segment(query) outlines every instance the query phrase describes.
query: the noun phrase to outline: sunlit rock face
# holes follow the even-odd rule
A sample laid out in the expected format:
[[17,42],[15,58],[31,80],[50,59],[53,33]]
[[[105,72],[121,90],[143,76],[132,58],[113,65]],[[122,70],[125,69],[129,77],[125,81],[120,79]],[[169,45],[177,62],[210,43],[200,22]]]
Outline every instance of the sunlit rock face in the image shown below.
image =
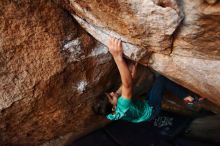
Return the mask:
[[116,69],[106,47],[96,41],[89,35],[79,27],[70,15],[51,1],[38,0],[34,1],[28,1],[24,0],[18,1],[12,1],[4,0],[0,2],[0,112],[0,146],[9,145],[11,146],[16,145],[29,146],[41,143],[58,136],[64,135],[69,132],[73,132],[74,136],[76,137],[100,126],[100,123],[104,124],[104,118],[94,116],[91,107],[97,97],[110,87],[116,78],[113,78]]
[[[220,92],[219,88],[220,84],[220,52],[220,2],[217,0],[198,0],[194,1],[190,0],[183,0],[179,1],[171,0],[152,0],[134,1],[115,0],[111,1],[103,0],[69,0],[68,3],[64,3],[72,13],[74,18],[79,22],[79,24],[98,40],[104,44],[106,44],[109,37],[116,37],[122,39],[124,42],[125,53],[129,58],[140,62],[145,65],[149,58],[151,67],[172,80],[194,91],[202,96],[206,97],[214,103],[220,105]],[[131,47],[126,47],[128,43]]]
[[173,51],[169,56],[155,53],[152,57],[153,62],[152,67],[156,70],[167,76],[173,80],[186,87],[198,93],[202,96],[207,98],[214,103],[220,106],[220,40],[220,1],[205,1],[201,0],[193,1],[189,0],[185,0],[181,3],[185,16],[184,20],[182,23],[175,37],[173,44]]
[[110,36],[113,36],[122,39],[124,42],[125,54],[134,60],[140,60],[146,55],[147,51],[153,51],[164,52],[169,53],[171,50],[173,37],[172,36],[182,19],[183,18],[183,14],[174,0],[150,0],[138,1],[116,0],[111,1],[105,0],[71,0],[67,4],[69,9],[73,10],[75,14],[72,14],[75,18],[81,25],[84,28],[98,40],[104,44],[106,44]]

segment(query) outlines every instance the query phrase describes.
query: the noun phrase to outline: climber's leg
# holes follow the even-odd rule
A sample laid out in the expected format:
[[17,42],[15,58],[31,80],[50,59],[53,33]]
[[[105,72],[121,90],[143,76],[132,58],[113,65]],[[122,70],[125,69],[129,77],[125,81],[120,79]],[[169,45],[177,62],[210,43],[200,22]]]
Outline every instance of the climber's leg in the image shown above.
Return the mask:
[[149,105],[153,107],[153,117],[155,117],[159,114],[160,110],[161,103],[162,99],[165,89],[165,84],[164,80],[165,81],[163,77],[162,76],[158,76],[158,78],[157,76],[150,91],[148,94],[148,101]]
[[190,95],[188,91],[183,87],[166,78],[167,77],[161,77],[163,78],[163,82],[166,89],[167,90],[171,92],[177,97],[180,99],[184,99],[185,97],[189,97]]

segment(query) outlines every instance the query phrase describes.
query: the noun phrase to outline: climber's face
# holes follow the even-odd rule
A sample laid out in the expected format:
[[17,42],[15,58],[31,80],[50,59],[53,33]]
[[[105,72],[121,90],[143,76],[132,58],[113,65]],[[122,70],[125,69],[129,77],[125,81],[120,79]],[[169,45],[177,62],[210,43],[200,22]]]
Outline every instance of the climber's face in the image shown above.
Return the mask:
[[114,112],[116,108],[118,97],[119,95],[117,93],[113,92],[109,93],[105,93],[108,98],[109,102],[111,103],[113,107],[112,108],[112,112]]

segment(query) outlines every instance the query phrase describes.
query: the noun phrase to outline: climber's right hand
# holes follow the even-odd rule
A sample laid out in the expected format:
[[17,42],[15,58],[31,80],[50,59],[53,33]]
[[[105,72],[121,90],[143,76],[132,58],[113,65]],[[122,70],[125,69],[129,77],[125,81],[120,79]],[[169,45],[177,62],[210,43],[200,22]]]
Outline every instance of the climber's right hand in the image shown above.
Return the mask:
[[114,58],[122,58],[123,54],[122,43],[121,45],[121,40],[114,38],[110,38],[109,42],[108,43],[109,52],[111,53]]

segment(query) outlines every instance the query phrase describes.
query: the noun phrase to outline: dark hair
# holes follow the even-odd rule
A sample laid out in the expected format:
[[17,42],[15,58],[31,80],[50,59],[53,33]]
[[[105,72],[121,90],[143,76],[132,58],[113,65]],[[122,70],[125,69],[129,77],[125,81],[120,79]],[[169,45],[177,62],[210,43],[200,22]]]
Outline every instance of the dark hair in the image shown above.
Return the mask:
[[111,104],[105,94],[104,96],[103,96],[96,101],[92,108],[93,108],[93,110],[96,114],[105,116],[111,113],[112,113],[112,109],[113,105]]

